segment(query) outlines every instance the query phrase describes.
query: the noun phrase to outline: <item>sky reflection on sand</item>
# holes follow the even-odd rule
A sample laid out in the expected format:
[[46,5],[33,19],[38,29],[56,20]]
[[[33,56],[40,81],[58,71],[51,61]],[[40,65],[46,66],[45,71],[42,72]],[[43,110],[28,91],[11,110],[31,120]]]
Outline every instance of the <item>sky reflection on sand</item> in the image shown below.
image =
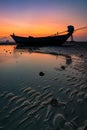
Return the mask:
[[[14,46],[0,46],[0,102],[0,115],[0,120],[1,122],[0,127],[7,130],[11,129],[13,130],[17,129],[19,130],[30,129],[35,130],[36,128],[39,130],[46,130],[49,126],[49,130],[58,128],[60,130],[60,128],[66,130],[66,128],[71,128],[72,130],[76,130],[80,127],[86,127],[87,123],[87,114],[86,110],[87,106],[87,78],[86,80],[87,75],[86,71],[87,61],[87,55],[86,46],[81,45],[77,44],[79,45],[74,46],[64,47],[55,47],[31,48],[17,48]],[[61,104],[62,102],[67,105],[58,107],[54,107],[50,106],[50,102],[52,98],[56,98]],[[40,76],[40,72],[44,72],[44,76]],[[58,125],[57,121],[60,122]]]

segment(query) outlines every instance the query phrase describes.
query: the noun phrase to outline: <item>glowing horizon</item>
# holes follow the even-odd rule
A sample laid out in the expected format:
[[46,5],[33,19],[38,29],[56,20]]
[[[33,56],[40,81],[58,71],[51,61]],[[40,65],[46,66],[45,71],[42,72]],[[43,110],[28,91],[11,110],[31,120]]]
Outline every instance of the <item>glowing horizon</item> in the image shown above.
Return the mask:
[[[9,34],[15,33],[16,35],[29,36],[29,35],[36,36],[45,36],[54,34],[57,32],[59,32],[67,30],[67,26],[70,25],[72,25],[76,27],[74,28],[84,27],[82,26],[87,26],[87,19],[86,14],[87,10],[86,5],[87,5],[87,1],[81,2],[83,1],[77,2],[76,1],[70,2],[69,0],[66,2],[63,0],[61,0],[61,2],[56,1],[58,0],[50,1],[48,0],[48,2],[44,1],[42,2],[38,0],[36,3],[34,0],[31,1],[25,0],[25,3],[23,0],[19,1],[14,1],[8,0],[8,2],[5,0],[1,1],[0,2],[0,17],[1,15],[0,26],[1,30],[0,37],[9,36],[11,35]],[[87,29],[83,29],[85,30],[78,31],[74,33],[76,40],[86,40],[87,42]]]

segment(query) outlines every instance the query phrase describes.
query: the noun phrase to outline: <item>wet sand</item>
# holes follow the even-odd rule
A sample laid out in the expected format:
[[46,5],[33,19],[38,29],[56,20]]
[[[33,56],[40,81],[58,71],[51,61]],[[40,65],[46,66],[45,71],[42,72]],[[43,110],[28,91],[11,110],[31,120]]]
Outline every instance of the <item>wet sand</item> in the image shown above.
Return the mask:
[[[3,130],[37,130],[35,129],[42,130],[86,130],[87,128],[87,42],[75,42],[71,44],[68,43],[62,47],[53,47],[33,48],[35,47],[29,48],[30,47],[23,48],[19,47],[18,49],[15,45],[0,46],[0,129]],[[51,103],[52,99],[57,99],[58,103]]]

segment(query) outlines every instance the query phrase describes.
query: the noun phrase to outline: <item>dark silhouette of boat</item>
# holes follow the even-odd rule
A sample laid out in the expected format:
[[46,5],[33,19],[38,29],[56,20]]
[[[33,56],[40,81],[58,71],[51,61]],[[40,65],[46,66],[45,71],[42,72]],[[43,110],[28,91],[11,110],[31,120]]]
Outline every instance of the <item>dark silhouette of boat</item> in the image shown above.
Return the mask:
[[27,37],[17,36],[13,34],[13,35],[10,36],[15,40],[15,41],[18,45],[22,45],[33,46],[56,46],[63,45],[70,36],[72,37],[72,35],[74,31],[74,26],[70,25],[67,27],[68,29],[69,30],[62,32],[61,33],[67,32],[68,33],[62,35],[61,36],[59,32],[59,35],[48,36],[44,37],[33,37],[31,36]]

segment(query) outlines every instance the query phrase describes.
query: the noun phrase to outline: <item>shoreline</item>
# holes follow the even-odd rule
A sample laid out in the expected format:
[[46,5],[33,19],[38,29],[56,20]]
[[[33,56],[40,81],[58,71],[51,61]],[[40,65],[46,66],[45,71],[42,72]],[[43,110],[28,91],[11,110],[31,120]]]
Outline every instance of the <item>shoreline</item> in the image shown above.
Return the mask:
[[[83,44],[87,44],[87,41],[76,41],[70,42],[72,41],[67,41],[63,44],[73,44],[71,43],[75,44],[73,43]],[[0,45],[17,45],[17,43],[13,42],[7,42],[9,43],[5,42],[1,42]]]

